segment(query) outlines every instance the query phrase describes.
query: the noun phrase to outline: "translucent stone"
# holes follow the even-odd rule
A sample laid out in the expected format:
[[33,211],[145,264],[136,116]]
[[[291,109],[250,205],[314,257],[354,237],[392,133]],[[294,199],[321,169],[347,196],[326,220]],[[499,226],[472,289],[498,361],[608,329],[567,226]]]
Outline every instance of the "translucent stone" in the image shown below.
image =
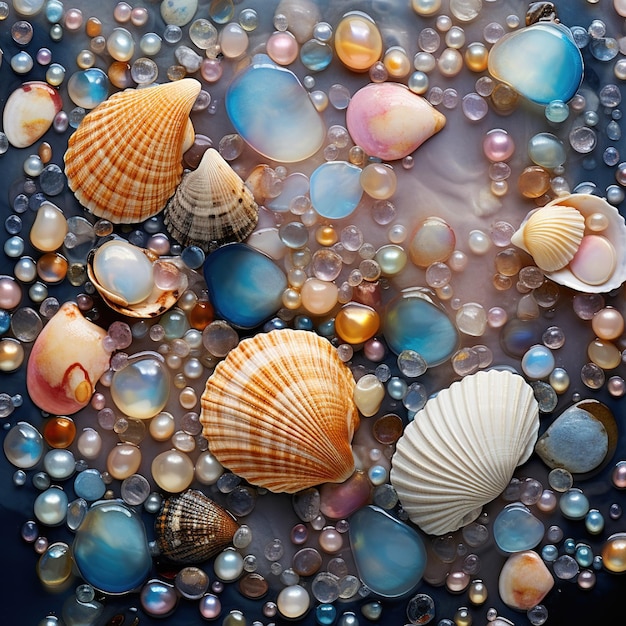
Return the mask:
[[566,554],[558,557],[553,564],[553,570],[556,577],[562,580],[569,580],[575,577],[579,571],[579,566],[575,559],[571,556]]
[[[250,66],[233,80],[228,89],[225,102],[228,115],[236,131],[256,150],[263,155],[273,160],[286,163],[301,161],[313,155],[321,146],[325,137],[325,127],[320,117],[304,89],[295,75],[291,71],[276,65],[265,55],[257,55]],[[272,115],[267,117],[263,126],[253,123],[263,109],[272,110]]]
[[4,452],[7,459],[10,463],[16,467],[26,469],[33,467],[39,462],[44,453],[44,439],[37,429],[27,422],[19,421],[8,432],[4,440],[3,445]]
[[311,584],[311,592],[317,601],[324,603],[333,603],[339,596],[339,578],[336,576],[328,572],[321,572],[316,575]]
[[78,497],[88,502],[93,502],[103,497],[106,490],[106,485],[101,474],[97,469],[89,468],[76,475],[74,482],[74,491]]
[[576,126],[569,132],[569,143],[574,150],[580,154],[587,154],[593,151],[593,150],[597,144],[597,135],[595,130],[586,126]]
[[498,546],[502,551],[510,553],[531,549],[537,546],[543,538],[545,528],[542,522],[532,514],[528,508],[519,502],[505,506],[494,521],[493,530],[493,536]]
[[72,559],[70,547],[65,542],[56,542],[48,546],[37,562],[37,574],[44,587],[50,590],[61,587],[70,580],[72,573]]
[[380,324],[380,318],[376,310],[368,306],[357,303],[348,303],[342,307],[335,317],[335,330],[338,336],[349,344],[359,344],[366,341],[375,335],[379,328]]
[[364,472],[356,472],[348,480],[341,484],[327,483],[322,486],[320,490],[320,510],[322,514],[322,519],[326,517],[334,519],[345,519],[363,506],[368,503],[371,495],[371,484],[367,476]]
[[315,169],[310,178],[310,192],[312,206],[319,215],[331,219],[340,219],[348,216],[353,213],[360,201],[363,191],[360,180],[362,170],[352,164],[342,161],[326,162]]

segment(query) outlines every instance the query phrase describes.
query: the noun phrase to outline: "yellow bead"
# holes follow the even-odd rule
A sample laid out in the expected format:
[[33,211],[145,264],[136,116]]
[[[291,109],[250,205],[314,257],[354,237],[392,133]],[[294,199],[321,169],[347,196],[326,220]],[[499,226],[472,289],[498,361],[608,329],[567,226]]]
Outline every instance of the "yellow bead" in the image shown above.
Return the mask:
[[293,288],[288,288],[284,290],[282,297],[282,303],[285,308],[292,310],[298,309],[301,304],[301,298],[300,294],[298,290]]
[[0,371],[5,372],[13,372],[20,368],[24,360],[25,353],[22,344],[18,341],[12,338],[5,338],[0,341]]
[[470,71],[477,72],[482,72],[487,69],[488,61],[488,51],[485,45],[480,42],[474,42],[469,44],[465,52],[465,65]]
[[601,555],[604,568],[611,572],[618,573],[626,572],[626,533],[617,533],[609,537],[602,549]]
[[334,227],[330,225],[325,225],[319,227],[316,232],[316,240],[319,245],[324,246],[331,246],[338,242],[338,236],[336,231]]
[[599,367],[608,370],[616,368],[621,362],[621,354],[618,348],[613,344],[611,342],[599,339],[596,339],[590,343],[587,350],[589,359]]
[[383,44],[381,35],[374,21],[365,14],[358,12],[350,12],[344,16],[337,26],[335,33],[335,50],[341,62],[352,71],[365,72],[382,56]]
[[351,344],[357,344],[362,343],[373,337],[379,329],[380,323],[380,318],[377,312],[372,308],[368,306],[356,303],[348,303],[337,314],[335,320],[335,333],[344,341]]

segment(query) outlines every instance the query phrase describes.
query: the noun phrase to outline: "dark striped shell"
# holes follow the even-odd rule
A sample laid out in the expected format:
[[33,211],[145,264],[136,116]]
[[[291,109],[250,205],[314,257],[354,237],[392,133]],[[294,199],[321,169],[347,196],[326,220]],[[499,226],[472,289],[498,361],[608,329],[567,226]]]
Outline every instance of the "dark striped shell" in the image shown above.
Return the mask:
[[231,542],[234,534],[238,528],[238,524],[231,514],[200,491],[191,489],[165,499],[155,522],[156,543],[162,555],[177,563],[189,564],[202,562],[214,556]]

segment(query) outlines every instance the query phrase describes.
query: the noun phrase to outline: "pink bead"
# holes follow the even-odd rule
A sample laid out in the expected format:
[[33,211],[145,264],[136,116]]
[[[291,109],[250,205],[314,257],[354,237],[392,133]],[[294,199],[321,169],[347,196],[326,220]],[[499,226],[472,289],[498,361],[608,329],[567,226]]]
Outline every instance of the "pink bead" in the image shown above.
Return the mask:
[[69,8],[65,14],[64,20],[65,26],[68,30],[72,31],[76,31],[82,26],[83,22],[83,15],[80,9],[74,8]]
[[369,360],[374,362],[378,362],[382,361],[385,355],[385,347],[381,341],[375,338],[367,341],[364,346],[364,354]]
[[130,21],[132,11],[132,7],[128,3],[124,2],[119,2],[114,8],[113,15],[115,20],[120,23],[124,23]]
[[612,477],[612,481],[614,486],[619,489],[626,489],[626,461],[618,461],[613,470]]
[[132,9],[130,16],[131,23],[135,26],[142,26],[146,24],[148,20],[149,15],[147,9],[143,7],[137,7]]
[[341,550],[343,546],[343,539],[341,535],[334,527],[330,526],[323,529],[320,534],[319,539],[319,545],[324,552],[332,554]]
[[298,53],[298,45],[294,36],[288,32],[274,32],[269,38],[266,44],[266,50],[269,57],[276,63],[280,65],[288,65],[297,59]]
[[508,318],[507,312],[503,308],[495,306],[489,309],[487,316],[488,323],[491,328],[498,328],[502,326],[507,322]]
[[217,596],[210,594],[205,594],[200,601],[200,612],[203,618],[209,620],[217,619],[221,612],[221,601]]
[[0,308],[9,310],[18,306],[21,300],[22,294],[22,289],[18,282],[9,277],[5,276],[6,277],[0,277]]
[[513,155],[515,148],[514,142],[512,138],[506,131],[499,129],[495,129],[488,132],[483,139],[483,150],[485,155],[490,161],[495,162],[507,161]]
[[208,82],[211,83],[217,82],[222,76],[223,70],[221,63],[218,59],[207,58],[203,60],[200,70],[203,79]]

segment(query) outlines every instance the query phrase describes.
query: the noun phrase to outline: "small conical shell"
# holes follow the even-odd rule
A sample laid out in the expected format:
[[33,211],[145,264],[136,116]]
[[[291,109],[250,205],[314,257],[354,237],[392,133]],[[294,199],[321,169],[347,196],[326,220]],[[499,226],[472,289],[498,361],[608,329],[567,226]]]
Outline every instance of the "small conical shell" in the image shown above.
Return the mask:
[[258,221],[258,208],[252,193],[237,174],[215,149],[209,148],[205,153],[197,169],[185,174],[173,197],[169,201],[164,212],[164,221],[167,229],[171,236],[184,246],[197,245],[207,253],[212,243],[220,244],[229,242],[242,241],[252,232]]
[[276,492],[292,493],[326,482],[343,482],[352,475],[355,466],[350,442],[360,420],[353,400],[354,380],[349,368],[340,360],[334,347],[325,339],[309,331],[283,329],[260,334],[240,342],[217,367],[209,379],[201,399],[203,432],[208,441],[210,450],[223,465],[251,483]]
[[530,254],[539,268],[548,272],[559,270],[567,265],[575,255],[583,238],[585,227],[585,219],[581,213],[573,207],[566,205],[558,205],[550,207],[543,207],[536,210],[525,220],[511,238],[511,242]]
[[175,562],[187,564],[203,562],[219,552],[231,542],[238,525],[232,515],[198,490],[189,490],[165,499],[155,522],[155,536],[157,545],[162,555]]
[[443,390],[420,410],[399,439],[392,461],[390,479],[401,503],[411,520],[429,534],[440,535],[453,531],[472,522],[479,516],[483,506],[500,495],[509,483],[515,468],[526,461],[532,454],[539,428],[538,407],[532,388],[520,376],[507,371],[488,370],[466,377]]
[[114,94],[87,115],[70,138],[65,156],[65,171],[69,185],[79,202],[93,214],[114,223],[137,223],[145,220],[162,210],[180,182],[183,174],[182,157],[185,142],[189,140],[190,126],[188,117],[202,86],[196,79],[183,79],[178,81],[140,89],[130,89]]

